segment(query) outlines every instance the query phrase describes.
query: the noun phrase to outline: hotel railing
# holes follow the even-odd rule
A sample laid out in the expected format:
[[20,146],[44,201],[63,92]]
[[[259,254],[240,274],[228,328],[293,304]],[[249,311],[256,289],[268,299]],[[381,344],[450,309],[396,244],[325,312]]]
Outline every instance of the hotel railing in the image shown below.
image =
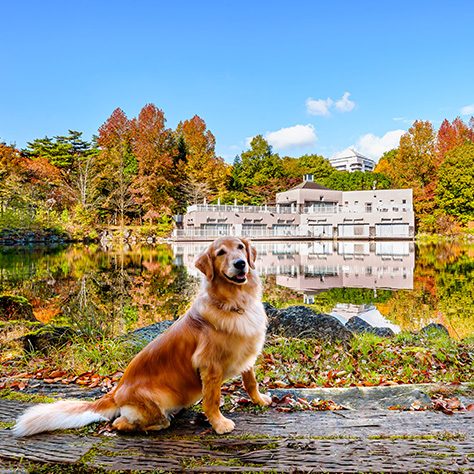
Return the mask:
[[[224,236],[237,235],[235,229],[186,229],[188,230],[175,229],[173,232],[173,237],[219,237]],[[272,229],[253,230],[245,229],[237,234],[243,237],[292,237],[290,236],[301,237],[308,235],[302,233],[297,227],[293,230],[281,230],[275,231]]]
[[[196,205],[188,206],[187,213],[196,212],[223,212],[246,213],[260,213],[265,212],[279,214],[294,214],[298,213],[298,207],[294,206],[290,207],[286,206],[261,206],[239,205],[211,205],[200,204]],[[412,212],[414,208],[405,206],[382,207],[368,208],[364,206],[305,206],[301,212],[305,214],[327,214],[350,213],[358,213],[367,214],[381,212]]]
[[297,207],[279,206],[262,206],[240,205],[214,205],[198,204],[196,205],[192,205],[187,207],[187,213],[194,212],[230,212],[253,213],[267,212],[272,213],[277,213],[288,214],[297,213]]

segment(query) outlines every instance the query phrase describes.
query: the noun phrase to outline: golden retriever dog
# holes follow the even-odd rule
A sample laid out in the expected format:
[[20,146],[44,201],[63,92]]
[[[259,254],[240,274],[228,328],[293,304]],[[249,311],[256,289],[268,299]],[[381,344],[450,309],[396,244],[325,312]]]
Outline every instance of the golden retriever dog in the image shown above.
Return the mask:
[[170,424],[170,416],[202,399],[203,410],[217,434],[228,433],[234,429],[234,422],[224,417],[220,411],[221,385],[225,380],[241,373],[245,389],[254,404],[269,405],[271,398],[260,393],[253,369],[253,365],[263,346],[266,331],[267,319],[261,300],[261,283],[255,268],[256,250],[243,238],[225,237],[216,240],[198,256],[195,265],[205,276],[202,287],[191,308],[165,332],[150,343],[135,356],[125,371],[119,383],[113,390],[97,401],[61,401],[33,406],[20,416],[13,430],[16,436],[26,436],[45,431],[82,427],[93,422],[114,420],[113,425],[116,429],[124,431],[146,431],[167,428]]

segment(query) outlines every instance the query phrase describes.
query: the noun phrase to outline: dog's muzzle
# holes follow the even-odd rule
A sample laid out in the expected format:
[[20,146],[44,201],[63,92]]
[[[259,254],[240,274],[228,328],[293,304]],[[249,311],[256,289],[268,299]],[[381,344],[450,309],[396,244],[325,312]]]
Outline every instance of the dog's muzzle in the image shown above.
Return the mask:
[[235,283],[241,284],[247,282],[247,267],[248,269],[247,263],[245,259],[239,259],[233,262],[233,268],[231,268],[231,272],[229,272],[232,276],[225,274],[226,278]]

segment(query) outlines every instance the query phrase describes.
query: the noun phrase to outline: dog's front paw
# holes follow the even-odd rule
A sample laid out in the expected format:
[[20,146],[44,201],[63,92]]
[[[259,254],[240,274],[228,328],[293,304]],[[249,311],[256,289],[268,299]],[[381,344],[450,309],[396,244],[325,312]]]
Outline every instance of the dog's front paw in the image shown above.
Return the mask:
[[213,427],[217,434],[223,434],[231,432],[234,428],[235,427],[235,423],[230,419],[228,419],[224,417],[223,417],[218,420],[212,423]]
[[260,397],[258,401],[257,399],[257,402],[259,405],[266,406],[270,405],[272,402],[272,398],[269,396],[262,394],[260,394]]

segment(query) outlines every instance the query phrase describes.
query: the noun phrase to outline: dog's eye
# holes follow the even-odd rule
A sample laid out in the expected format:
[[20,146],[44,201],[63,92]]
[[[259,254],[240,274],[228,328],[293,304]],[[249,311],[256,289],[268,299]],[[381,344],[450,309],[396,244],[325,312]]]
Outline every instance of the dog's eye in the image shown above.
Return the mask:
[[244,245],[243,244],[239,244],[238,247],[239,250],[243,250],[244,249]]
[[226,252],[223,250],[218,250],[220,251],[216,254],[219,256],[225,255]]

